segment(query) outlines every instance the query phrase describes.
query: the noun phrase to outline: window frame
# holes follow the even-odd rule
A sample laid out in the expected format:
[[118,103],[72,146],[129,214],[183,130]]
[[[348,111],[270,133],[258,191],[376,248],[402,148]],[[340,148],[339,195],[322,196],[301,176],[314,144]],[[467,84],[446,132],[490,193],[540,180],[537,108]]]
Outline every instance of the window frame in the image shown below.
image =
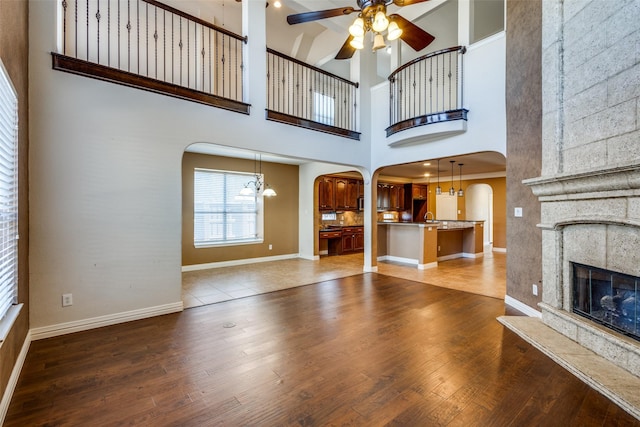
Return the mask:
[[[226,220],[232,215],[246,213],[244,212],[231,210],[227,208],[228,204],[225,199],[223,211],[197,209],[196,205],[198,204],[197,195],[198,191],[196,174],[201,173],[222,174],[225,178],[229,176],[236,178],[241,177],[242,182],[246,184],[257,179],[261,182],[265,182],[262,174],[237,171],[224,170],[194,167],[193,192],[193,243],[195,248],[221,247],[254,244],[260,244],[264,242],[264,197],[261,191],[257,192],[252,196],[242,196],[238,195],[240,188],[232,190],[236,194],[233,199],[237,201],[247,197],[255,201],[255,232],[254,237],[249,237],[237,239],[232,239],[225,238],[221,240],[205,239],[197,239],[198,215],[210,215],[221,214],[224,218],[222,225],[223,229],[223,233],[227,233],[229,224]],[[224,194],[219,197],[224,199],[230,194],[225,180]]]
[[18,181],[18,134],[19,130],[18,105],[17,92],[2,61],[0,60],[0,172],[3,184],[0,188],[0,205],[0,258],[0,343],[4,341],[10,327],[16,319],[22,305],[18,303],[18,272],[19,204]]

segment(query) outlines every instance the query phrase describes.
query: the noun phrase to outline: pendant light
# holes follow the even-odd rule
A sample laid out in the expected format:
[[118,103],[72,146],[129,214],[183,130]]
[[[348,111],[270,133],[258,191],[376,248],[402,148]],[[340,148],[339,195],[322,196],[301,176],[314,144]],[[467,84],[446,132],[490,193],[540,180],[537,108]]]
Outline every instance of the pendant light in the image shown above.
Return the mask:
[[461,185],[461,171],[463,164],[461,163],[459,163],[460,172],[459,179],[459,184],[458,197],[462,197],[464,196],[464,192]]
[[239,192],[239,196],[254,196],[254,194],[258,194],[262,188],[264,183],[265,188],[261,195],[266,197],[270,197],[277,196],[277,193],[267,184],[263,182],[263,176],[261,170],[261,155],[259,155],[259,172],[256,172],[256,157],[254,154],[254,175],[255,179],[247,182],[244,186]]
[[453,171],[455,160],[450,160],[451,166],[451,186],[449,190],[449,194],[450,196],[454,196],[456,193],[453,182]]
[[442,194],[442,190],[439,183],[439,162],[440,160],[438,158],[437,163],[437,180],[436,195],[440,195]]

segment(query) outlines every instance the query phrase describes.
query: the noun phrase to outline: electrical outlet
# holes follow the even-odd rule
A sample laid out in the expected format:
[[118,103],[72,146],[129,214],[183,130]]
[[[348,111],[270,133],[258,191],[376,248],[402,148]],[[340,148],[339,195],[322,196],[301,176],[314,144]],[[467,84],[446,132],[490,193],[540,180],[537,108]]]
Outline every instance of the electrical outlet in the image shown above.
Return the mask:
[[532,284],[532,291],[534,296],[537,296],[538,294],[538,286],[536,284]]
[[272,250],[272,244],[269,244],[268,247],[269,250]]
[[515,207],[514,210],[514,217],[522,217],[523,215],[523,211],[522,207]]
[[62,297],[62,305],[63,307],[72,306],[73,304],[73,298],[71,293],[67,293],[69,294],[63,294]]
[[437,248],[438,253],[440,251],[441,249],[441,248],[439,245]]

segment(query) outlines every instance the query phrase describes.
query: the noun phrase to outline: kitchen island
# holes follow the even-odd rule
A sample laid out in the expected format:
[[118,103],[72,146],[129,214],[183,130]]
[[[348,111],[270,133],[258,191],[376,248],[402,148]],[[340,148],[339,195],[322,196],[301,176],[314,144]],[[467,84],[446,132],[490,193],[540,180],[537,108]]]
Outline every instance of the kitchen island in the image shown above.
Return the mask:
[[439,220],[426,222],[378,222],[378,260],[384,260],[416,264],[418,269],[437,267],[438,262],[462,257],[469,258],[475,258],[483,255],[483,235],[484,221]]

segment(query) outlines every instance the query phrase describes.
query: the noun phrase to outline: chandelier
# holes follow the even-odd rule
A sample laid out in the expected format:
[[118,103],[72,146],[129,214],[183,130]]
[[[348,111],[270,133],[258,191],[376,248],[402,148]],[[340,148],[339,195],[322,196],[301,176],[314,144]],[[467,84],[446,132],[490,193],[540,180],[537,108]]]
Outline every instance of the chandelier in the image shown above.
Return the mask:
[[256,159],[254,155],[254,175],[255,179],[250,181],[246,183],[239,193],[239,196],[244,197],[251,197],[255,195],[255,194],[259,194],[263,186],[265,187],[262,193],[263,196],[270,197],[276,196],[277,194],[270,186],[263,181],[261,154],[259,156],[259,172],[256,171]]
[[392,41],[397,39],[402,35],[402,31],[394,20],[386,16],[386,4],[383,3],[364,8],[349,28],[349,32],[352,38],[349,44],[355,49],[364,49],[364,36],[369,31],[375,33],[372,48],[373,52],[386,46],[383,34],[386,31],[387,40]]

